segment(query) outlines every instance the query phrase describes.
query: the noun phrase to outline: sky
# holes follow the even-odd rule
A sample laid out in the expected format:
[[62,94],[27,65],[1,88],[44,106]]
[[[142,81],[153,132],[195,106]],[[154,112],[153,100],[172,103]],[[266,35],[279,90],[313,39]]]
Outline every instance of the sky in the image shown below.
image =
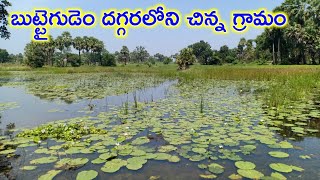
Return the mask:
[[[231,48],[236,47],[241,37],[248,39],[253,39],[263,31],[263,29],[250,28],[250,30],[242,34],[237,34],[230,32],[226,35],[216,35],[209,29],[191,29],[186,26],[183,20],[183,24],[178,29],[167,29],[161,26],[151,29],[137,28],[139,29],[129,29],[127,38],[121,39],[115,37],[113,29],[105,29],[98,25],[94,28],[90,29],[50,29],[50,34],[55,38],[64,31],[69,31],[73,37],[80,36],[93,36],[103,41],[107,50],[111,52],[119,51],[123,45],[127,45],[131,52],[137,46],[144,46],[148,50],[150,54],[160,53],[168,56],[176,53],[185,47],[193,43],[203,40],[209,42],[213,49],[219,49],[222,45],[227,45]],[[227,27],[230,27],[230,13],[234,10],[256,10],[260,8],[265,8],[270,11],[281,4],[284,0],[89,0],[33,0],[29,1],[15,0],[9,0],[12,4],[8,11],[31,11],[35,8],[64,9],[71,8],[80,8],[84,11],[92,11],[99,15],[101,11],[111,8],[122,9],[133,9],[140,8],[145,9],[159,3],[163,4],[168,8],[178,9],[184,15],[188,14],[195,9],[207,9],[214,8],[218,9],[221,19],[226,22]],[[31,41],[32,29],[17,29],[9,28],[12,37],[8,40],[0,39],[0,49],[7,49],[10,54],[23,53],[26,43]]]

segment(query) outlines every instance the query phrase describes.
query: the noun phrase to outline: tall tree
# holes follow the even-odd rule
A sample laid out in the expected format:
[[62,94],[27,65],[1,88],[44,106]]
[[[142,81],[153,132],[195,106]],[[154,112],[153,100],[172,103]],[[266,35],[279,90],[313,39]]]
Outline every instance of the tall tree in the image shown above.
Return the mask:
[[43,44],[38,42],[31,41],[31,42],[27,44],[25,48],[26,64],[33,68],[37,68],[42,67],[45,63],[45,57],[46,59],[43,49]]
[[192,49],[192,51],[194,54],[196,58],[200,64],[206,65],[210,64],[209,62],[213,55],[213,52],[209,43],[202,40],[201,41],[193,44],[189,46],[188,47]]
[[9,61],[9,54],[6,49],[0,49],[0,63],[10,62]]
[[118,58],[118,60],[119,62],[123,62],[125,66],[127,64],[130,58],[130,52],[127,46],[123,46],[119,53]]
[[161,62],[163,62],[166,58],[167,57],[159,53],[156,53],[154,56],[155,60]]
[[147,61],[150,55],[149,54],[145,47],[141,46],[137,46],[133,52],[132,52],[131,56],[131,60],[138,63],[145,62]]
[[9,39],[10,35],[10,33],[7,28],[8,24],[8,19],[7,19],[9,14],[7,10],[8,9],[6,8],[11,6],[11,3],[9,1],[5,0],[1,0],[0,3],[0,37],[5,39]]
[[74,48],[74,49],[78,50],[79,60],[80,62],[81,60],[81,52],[83,49],[83,38],[78,36],[79,37],[77,37],[73,40],[73,44],[72,44]]
[[52,36],[50,35],[48,39],[48,41],[44,42],[43,45],[44,55],[45,53],[46,61],[47,65],[52,65],[52,67],[54,63],[53,61],[53,57],[55,50],[55,42]]
[[245,38],[241,38],[238,44],[237,51],[237,56],[239,60],[243,60],[244,56],[244,52],[246,44],[246,40]]

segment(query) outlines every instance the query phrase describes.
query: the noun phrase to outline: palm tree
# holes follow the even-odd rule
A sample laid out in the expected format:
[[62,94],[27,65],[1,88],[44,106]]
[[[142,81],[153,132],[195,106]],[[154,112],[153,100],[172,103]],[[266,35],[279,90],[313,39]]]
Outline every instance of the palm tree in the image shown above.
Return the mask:
[[55,51],[55,42],[52,36],[50,35],[47,42],[44,43],[43,50],[46,56],[47,64],[47,65],[51,64],[53,67],[53,62],[52,58]]
[[81,52],[83,49],[83,38],[79,37],[76,37],[73,41],[73,46],[77,51],[78,49],[79,59],[81,62]]

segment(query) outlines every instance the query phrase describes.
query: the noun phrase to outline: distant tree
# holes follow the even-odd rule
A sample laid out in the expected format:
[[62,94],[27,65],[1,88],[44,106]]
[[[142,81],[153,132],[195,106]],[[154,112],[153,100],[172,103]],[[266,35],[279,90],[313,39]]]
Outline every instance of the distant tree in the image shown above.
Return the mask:
[[208,65],[209,63],[209,61],[213,54],[213,52],[209,43],[202,40],[201,41],[193,44],[187,47],[191,48],[199,63],[204,65]]
[[127,46],[123,46],[119,53],[118,57],[118,61],[121,62],[125,63],[123,64],[126,65],[130,59],[130,52]]
[[220,57],[218,55],[214,54],[210,57],[208,57],[208,60],[207,65],[218,65],[222,63],[222,61]]
[[196,60],[196,56],[194,54],[192,49],[190,48],[185,48],[181,50],[179,55],[177,56],[176,63],[178,64],[178,68],[179,70],[183,70],[188,69],[190,65],[194,63]]
[[43,45],[44,52],[43,52],[45,55],[47,65],[52,65],[53,67],[53,55],[55,51],[55,42],[52,36],[50,35],[48,39],[48,41],[44,42]]
[[246,43],[246,39],[245,38],[241,38],[238,44],[237,52],[237,56],[239,60],[243,60],[245,47]]
[[0,49],[0,63],[4,63],[9,62],[10,58],[9,60],[9,54],[6,49]]
[[68,61],[71,65],[73,67],[77,67],[81,66],[81,60],[80,60],[78,55],[77,54],[69,53],[68,56]]
[[74,49],[78,50],[78,51],[79,60],[81,61],[81,52],[84,48],[83,38],[78,36],[79,37],[76,37],[73,41],[72,46],[73,44]]
[[155,60],[159,62],[163,62],[166,58],[167,57],[159,53],[156,53],[154,56]]
[[131,60],[137,63],[146,62],[149,58],[150,56],[148,52],[145,48],[146,47],[141,46],[137,46],[133,52],[131,54]]
[[226,62],[226,57],[229,56],[229,47],[226,45],[222,46],[221,46],[219,51],[218,54],[221,59],[223,62],[223,63]]
[[66,31],[61,34],[61,35],[56,38],[55,43],[55,44],[58,50],[59,49],[65,56],[65,58],[64,58],[60,60],[59,60],[61,65],[65,66],[68,64],[64,63],[64,59],[68,59],[68,54],[70,54],[72,42],[73,40],[71,35],[70,32]]
[[25,48],[26,64],[33,68],[37,68],[42,67],[45,63],[45,55],[43,49],[43,44],[38,42],[35,42],[31,41],[31,42],[27,44]]
[[7,0],[1,0],[0,3],[0,37],[5,39],[9,39],[10,37],[10,33],[7,28],[7,27],[9,23],[8,24],[8,20],[7,18],[9,14],[7,10],[8,9],[6,8],[11,6],[11,3]]
[[14,54],[10,54],[9,57],[11,63],[13,63],[22,64],[23,62],[23,55],[20,53],[15,55]]
[[249,63],[255,60],[254,52],[253,41],[254,40],[247,40],[246,43],[246,47],[244,51],[244,55],[243,60],[247,63]]
[[116,62],[115,55],[112,54],[107,51],[106,51],[102,53],[102,60],[101,65],[104,66],[116,66]]
[[68,52],[70,51],[70,46],[71,48],[72,42],[73,40],[71,35],[70,32],[66,31],[61,34],[64,45],[65,50]]
[[156,59],[154,57],[150,56],[147,61],[144,62],[147,64],[150,68],[151,66],[156,64]]
[[172,62],[174,60],[170,59],[172,58],[166,57],[163,62],[163,64],[168,64]]

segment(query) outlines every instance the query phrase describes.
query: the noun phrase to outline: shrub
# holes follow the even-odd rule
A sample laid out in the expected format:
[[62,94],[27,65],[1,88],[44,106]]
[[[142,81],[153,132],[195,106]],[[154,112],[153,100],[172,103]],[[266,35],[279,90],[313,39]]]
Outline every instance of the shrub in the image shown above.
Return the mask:
[[79,57],[79,55],[75,54],[68,54],[68,62],[70,62],[71,66],[74,67],[79,67],[81,65],[81,61]]
[[172,62],[172,59],[167,57],[167,58],[164,59],[163,64],[168,64]]
[[114,55],[107,52],[106,52],[102,54],[101,65],[102,66],[116,66],[116,60]]

